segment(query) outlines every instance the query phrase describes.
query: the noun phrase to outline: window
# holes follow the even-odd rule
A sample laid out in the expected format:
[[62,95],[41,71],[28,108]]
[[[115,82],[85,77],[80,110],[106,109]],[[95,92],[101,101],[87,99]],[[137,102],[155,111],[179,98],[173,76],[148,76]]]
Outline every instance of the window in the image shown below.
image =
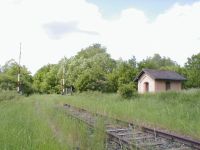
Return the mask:
[[170,90],[171,86],[170,87],[170,82],[168,80],[166,83],[166,90]]

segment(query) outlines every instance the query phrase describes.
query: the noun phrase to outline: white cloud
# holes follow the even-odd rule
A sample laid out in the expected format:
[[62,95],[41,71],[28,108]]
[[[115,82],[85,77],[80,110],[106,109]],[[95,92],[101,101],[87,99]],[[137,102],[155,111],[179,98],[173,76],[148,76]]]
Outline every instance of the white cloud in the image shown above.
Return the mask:
[[[22,54],[22,64],[27,66],[32,72],[34,72],[46,63],[55,63],[64,56],[69,57],[76,54],[80,49],[88,46],[94,43],[101,43],[108,48],[108,51],[114,59],[120,57],[127,59],[134,55],[140,60],[156,53],[170,57],[181,64],[185,63],[187,58],[200,51],[200,2],[193,3],[192,5],[180,5],[178,3],[158,16],[155,20],[151,20],[145,15],[143,11],[133,8],[129,8],[122,11],[120,16],[114,20],[107,20],[103,18],[97,6],[82,0],[0,0],[0,57],[1,55],[0,63],[1,65],[11,58],[13,58],[17,60],[19,51],[19,44],[21,41],[23,45]],[[55,34],[58,26],[62,26],[63,30],[59,30],[59,39],[51,38],[48,33]],[[51,29],[47,31],[44,26],[49,24]],[[52,25],[56,25],[56,29],[52,29]]]

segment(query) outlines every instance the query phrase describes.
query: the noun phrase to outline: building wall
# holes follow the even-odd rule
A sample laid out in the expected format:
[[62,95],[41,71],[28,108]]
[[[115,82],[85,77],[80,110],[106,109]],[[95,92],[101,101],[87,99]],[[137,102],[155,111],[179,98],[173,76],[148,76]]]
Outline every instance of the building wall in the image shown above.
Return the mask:
[[155,83],[155,91],[157,92],[161,92],[166,90],[166,83],[165,85],[166,82],[162,80],[156,80]]
[[[155,91],[158,92],[166,91],[166,81],[160,80],[156,80],[155,83]],[[169,81],[170,83],[170,90],[176,91],[180,91],[181,89],[181,82],[179,81]]]
[[181,81],[171,81],[171,90],[180,91],[182,89],[182,85]]
[[[140,93],[144,93],[146,92],[144,87],[145,82],[148,82],[149,84],[149,92],[161,92],[166,91],[166,81],[164,80],[156,80],[152,79],[149,75],[145,74],[143,74],[138,81],[138,92]],[[175,91],[180,91],[182,89],[181,82],[182,81],[169,81],[170,83],[170,90]]]
[[143,74],[138,81],[138,92],[141,93],[145,93],[144,85],[146,81],[147,82],[149,83],[149,92],[154,92],[155,90],[155,80],[151,78],[151,77],[146,74]]

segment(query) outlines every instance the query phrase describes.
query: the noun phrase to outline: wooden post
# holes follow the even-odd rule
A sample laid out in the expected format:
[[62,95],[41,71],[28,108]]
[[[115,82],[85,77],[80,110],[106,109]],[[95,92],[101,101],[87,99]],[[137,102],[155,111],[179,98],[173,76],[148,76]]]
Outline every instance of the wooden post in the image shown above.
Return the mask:
[[21,91],[21,84],[20,77],[21,69],[20,65],[21,59],[21,42],[20,44],[20,48],[19,59],[18,66],[18,70],[17,83],[18,81],[17,92],[20,93]]
[[61,91],[62,95],[64,95],[66,91],[65,90],[65,59],[64,57],[63,67],[62,80],[61,82],[62,86],[62,93]]
[[65,90],[65,78],[64,80],[65,74],[65,66],[63,64],[63,73],[62,86],[62,92],[64,96]]

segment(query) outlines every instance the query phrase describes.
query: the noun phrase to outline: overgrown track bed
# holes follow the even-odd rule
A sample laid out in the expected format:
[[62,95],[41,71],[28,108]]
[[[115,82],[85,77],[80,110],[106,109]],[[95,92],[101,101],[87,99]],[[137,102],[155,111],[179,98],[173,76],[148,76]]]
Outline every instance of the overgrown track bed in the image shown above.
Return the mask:
[[108,135],[108,139],[107,143],[110,145],[106,148],[110,150],[113,149],[117,150],[124,149],[143,149],[164,150],[200,150],[200,141],[195,141],[191,139],[172,134],[170,134],[166,132],[160,131],[146,127],[140,126],[134,124],[119,120],[110,118],[108,117],[97,114],[91,113],[81,108],[79,108],[72,106],[68,104],[64,104],[64,107],[67,109],[69,114],[74,117],[84,122],[90,126],[90,127],[94,127],[96,123],[99,118],[103,118],[105,124],[106,134]]

